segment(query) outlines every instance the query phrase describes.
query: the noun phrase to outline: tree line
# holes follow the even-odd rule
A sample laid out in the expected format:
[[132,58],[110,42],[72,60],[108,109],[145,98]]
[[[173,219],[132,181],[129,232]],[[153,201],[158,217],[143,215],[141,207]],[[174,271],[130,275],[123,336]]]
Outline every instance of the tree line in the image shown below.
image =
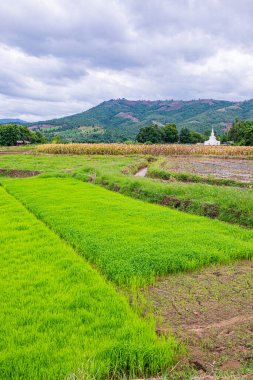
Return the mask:
[[136,141],[142,143],[158,144],[163,143],[175,143],[179,142],[183,144],[192,144],[204,142],[206,140],[206,136],[195,131],[191,130],[187,128],[182,128],[179,133],[176,127],[176,124],[166,124],[161,127],[155,124],[148,126],[142,127],[136,137]]
[[32,144],[41,143],[46,143],[47,139],[41,132],[37,131],[33,132],[31,131],[25,126],[20,125],[16,124],[3,124],[5,125],[0,125],[0,145],[5,146],[11,146],[16,145],[18,141],[24,141]]
[[[161,143],[172,143],[191,144],[202,143],[208,139],[211,131],[207,131],[203,134],[197,132],[183,127],[179,133],[175,124],[166,124],[161,127],[156,124],[142,127],[136,137],[136,141],[140,143],[160,144]],[[219,139],[220,139],[221,143],[228,143],[232,145],[253,146],[253,120],[241,120],[238,118],[236,118],[232,125],[230,129],[221,135]]]
[[[176,124],[166,124],[163,126],[159,126],[155,124],[143,127],[142,127],[136,137],[136,142],[150,144],[172,143],[191,144],[202,143],[210,136],[210,131],[207,131],[203,134],[196,132],[185,127],[180,130],[180,133],[177,129]],[[17,145],[17,141],[26,141],[32,144],[48,143],[48,139],[39,131],[31,131],[25,126],[14,124],[5,124],[0,126],[0,145],[5,146]],[[253,120],[241,120],[237,118],[230,129],[220,137],[221,143],[225,143],[228,142],[233,145],[253,145]],[[52,136],[52,143],[57,143],[64,142],[59,135]]]
[[253,120],[240,120],[238,117],[234,122],[231,129],[228,131],[225,137],[228,140],[232,141],[237,145],[248,146],[252,146],[253,144]]

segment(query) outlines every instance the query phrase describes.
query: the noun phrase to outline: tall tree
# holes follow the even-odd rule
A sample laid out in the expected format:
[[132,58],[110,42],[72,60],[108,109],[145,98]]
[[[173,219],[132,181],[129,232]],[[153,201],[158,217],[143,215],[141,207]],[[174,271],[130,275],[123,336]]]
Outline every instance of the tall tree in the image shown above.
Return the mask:
[[228,135],[228,139],[234,141],[235,144],[240,145],[253,145],[253,121],[251,120],[241,120],[237,118],[233,124],[232,128],[229,130]]
[[182,128],[181,132],[180,130],[179,139],[180,143],[184,144],[191,143],[191,134],[189,129],[185,127],[186,128]]
[[146,142],[155,143],[159,143],[163,142],[163,134],[161,129],[156,125],[151,125],[141,128],[140,130],[136,137],[136,141],[142,143],[148,143]]
[[164,142],[169,143],[173,143],[177,142],[179,137],[178,132],[176,126],[176,124],[166,124],[162,129],[163,134],[163,138]]

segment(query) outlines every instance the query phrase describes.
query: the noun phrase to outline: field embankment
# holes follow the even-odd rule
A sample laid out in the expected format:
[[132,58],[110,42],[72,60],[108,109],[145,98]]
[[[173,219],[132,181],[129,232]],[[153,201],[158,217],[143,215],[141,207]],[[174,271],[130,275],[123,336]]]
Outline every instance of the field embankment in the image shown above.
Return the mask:
[[253,157],[253,146],[211,146],[197,145],[157,144],[152,145],[138,144],[119,144],[115,143],[111,144],[102,144],[72,143],[70,144],[49,144],[39,145],[37,148],[37,152],[41,153],[58,154],[82,154],[93,155],[91,154],[100,155],[121,155],[138,154],[161,155],[199,155],[240,156]]
[[[141,320],[131,311],[127,301],[68,245],[27,210],[0,186],[0,234],[0,262],[1,266],[0,287],[0,320],[1,324],[0,335],[1,346],[0,357],[0,379],[11,379],[42,380],[47,379],[121,379],[124,374],[128,377],[141,377],[160,373],[172,365],[178,346],[173,338],[156,337],[154,323]],[[42,200],[42,195],[35,191],[37,199],[30,199],[30,209],[36,209],[35,203]],[[72,219],[78,220],[73,213]],[[44,199],[49,205],[50,199]],[[93,231],[95,237],[99,232]],[[66,239],[73,243],[71,239]]]
[[153,280],[156,276],[174,272],[192,270],[213,263],[224,263],[239,259],[250,259],[253,254],[253,233],[231,225],[201,217],[186,214],[145,203],[113,193],[92,184],[86,184],[73,179],[55,178],[35,178],[26,180],[5,181],[4,186],[21,201],[37,216],[74,247],[79,252],[92,263],[96,264],[99,269],[111,280],[121,285],[142,285]]
[[[218,219],[229,223],[242,225],[243,227],[253,228],[253,191],[251,188],[241,188],[237,186],[225,186],[194,182],[185,182],[179,181],[173,178],[169,180],[135,177],[131,175],[139,169],[148,165],[149,170],[160,170],[159,162],[165,158],[159,158],[157,162],[152,162],[152,156],[131,156],[63,155],[43,155],[21,154],[19,155],[10,155],[1,157],[1,168],[8,171],[15,170],[28,171],[40,171],[44,173],[43,175],[58,176],[72,176],[86,182],[92,182],[107,188],[107,189],[119,192],[125,195],[177,209],[188,213],[200,215]],[[230,159],[226,159],[228,169]],[[189,157],[189,165],[193,159]]]
[[[1,167],[10,172],[14,168],[18,171],[42,171],[41,176],[28,179],[11,179],[2,177],[1,182],[10,195],[0,188],[0,212],[2,285],[0,316],[2,321],[4,349],[0,355],[0,370],[6,379],[13,373],[26,378],[54,378],[56,372],[60,378],[119,379],[126,373],[126,378],[144,378],[146,374],[160,375],[164,370],[171,379],[192,379],[194,374],[215,379],[222,378],[221,371],[232,378],[250,378],[250,337],[252,325],[249,313],[252,295],[250,276],[251,260],[240,264],[239,259],[253,257],[253,235],[251,231],[210,219],[191,215],[124,197],[116,192],[183,210],[250,226],[253,226],[253,193],[252,189],[227,186],[212,186],[202,183],[185,183],[173,180],[167,181],[132,176],[138,169],[151,164],[152,156],[26,155],[1,156]],[[163,338],[172,331],[183,341],[187,340],[191,353],[189,361],[182,357],[171,365],[181,350],[172,338]],[[129,296],[132,310],[120,292],[119,284]],[[103,273],[117,285],[118,292],[98,272]],[[99,184],[115,192],[111,192],[93,184]],[[84,259],[91,261],[94,270]],[[139,319],[143,315],[148,322]],[[155,337],[155,328],[160,338]],[[154,310],[154,319],[150,314]]]

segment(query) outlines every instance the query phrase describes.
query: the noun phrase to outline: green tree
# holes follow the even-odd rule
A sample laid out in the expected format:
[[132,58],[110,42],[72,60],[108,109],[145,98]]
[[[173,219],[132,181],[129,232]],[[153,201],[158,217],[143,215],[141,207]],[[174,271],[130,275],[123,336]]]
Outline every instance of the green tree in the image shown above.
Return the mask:
[[0,145],[10,146],[15,145],[16,145],[18,140],[24,141],[28,141],[31,143],[41,143],[46,142],[44,136],[40,133],[36,133],[32,132],[25,126],[14,124],[7,124],[3,125],[0,125]]
[[58,144],[62,143],[62,140],[60,136],[58,135],[57,135],[53,137],[52,142],[54,144]]
[[205,136],[198,132],[194,131],[190,131],[190,143],[194,144],[199,143],[201,143],[205,141]]
[[151,126],[142,127],[136,137],[136,141],[140,142],[141,143],[149,142],[154,144],[163,142],[163,133],[161,129],[156,125],[149,125]]
[[186,128],[182,128],[181,132],[180,130],[179,139],[180,143],[184,144],[191,143],[191,134],[189,129],[185,127]]
[[176,124],[166,124],[162,129],[163,137],[163,141],[167,143],[173,143],[177,142],[179,137],[178,132],[176,126]]
[[228,139],[234,141],[235,144],[240,145],[253,145],[253,121],[251,120],[241,120],[237,118],[233,124],[231,129],[229,130],[228,135]]
[[239,143],[244,137],[245,122],[237,118],[236,118],[233,124],[231,129],[229,130],[228,135],[229,139],[235,142],[235,143]]
[[249,125],[245,127],[244,135],[244,139],[245,143],[244,145],[248,146],[252,146],[253,144],[253,122],[252,125]]

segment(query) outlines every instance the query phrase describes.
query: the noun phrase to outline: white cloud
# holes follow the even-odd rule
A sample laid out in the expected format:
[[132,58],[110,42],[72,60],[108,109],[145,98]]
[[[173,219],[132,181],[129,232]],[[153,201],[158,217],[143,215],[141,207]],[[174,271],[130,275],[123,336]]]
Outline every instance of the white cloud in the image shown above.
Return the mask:
[[22,117],[28,120],[45,119],[80,112],[104,100],[121,97],[136,99],[178,98],[183,99],[210,97],[234,100],[243,99],[252,97],[253,29],[251,18],[253,10],[253,3],[249,0],[238,1],[234,0],[181,0],[147,0],[143,2],[132,0],[85,0],[43,0],[39,2],[30,0],[15,0],[0,3],[1,24],[0,29],[0,98],[1,104],[0,117]]

